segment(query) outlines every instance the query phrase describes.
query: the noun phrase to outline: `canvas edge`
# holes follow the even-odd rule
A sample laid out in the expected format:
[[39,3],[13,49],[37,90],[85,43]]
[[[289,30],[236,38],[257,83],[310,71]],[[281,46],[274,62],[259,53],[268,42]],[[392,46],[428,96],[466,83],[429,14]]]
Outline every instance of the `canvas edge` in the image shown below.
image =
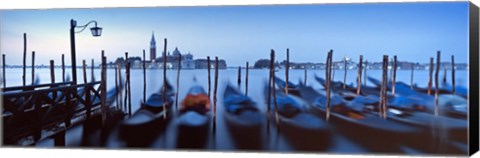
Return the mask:
[[479,83],[479,66],[480,68],[479,61],[479,8],[473,3],[469,1],[469,69],[470,67],[469,76],[469,109],[469,155],[471,156],[479,150],[479,100],[477,96],[479,96],[479,88],[480,90]]

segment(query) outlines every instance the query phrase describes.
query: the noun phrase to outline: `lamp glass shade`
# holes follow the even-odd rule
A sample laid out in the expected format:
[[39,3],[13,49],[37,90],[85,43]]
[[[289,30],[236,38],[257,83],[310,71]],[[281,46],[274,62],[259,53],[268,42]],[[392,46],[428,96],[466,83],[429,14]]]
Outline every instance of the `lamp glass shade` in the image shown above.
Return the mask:
[[92,36],[96,37],[101,36],[102,32],[102,28],[100,27],[95,27],[97,26],[90,28],[92,35]]

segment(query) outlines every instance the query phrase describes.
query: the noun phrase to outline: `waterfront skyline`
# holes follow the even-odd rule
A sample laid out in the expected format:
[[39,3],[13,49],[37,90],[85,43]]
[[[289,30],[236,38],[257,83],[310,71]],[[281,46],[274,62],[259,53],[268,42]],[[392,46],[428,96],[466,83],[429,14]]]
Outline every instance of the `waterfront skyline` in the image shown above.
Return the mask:
[[129,51],[129,56],[142,56],[142,50],[145,49],[148,57],[150,37],[153,30],[157,39],[157,52],[163,51],[163,38],[167,38],[169,52],[177,47],[183,52],[190,52],[198,58],[214,57],[226,59],[228,66],[244,66],[247,61],[253,64],[257,59],[269,59],[270,49],[275,49],[277,61],[285,60],[285,50],[290,47],[290,62],[325,62],[327,50],[334,49],[334,60],[340,60],[346,55],[356,60],[361,53],[368,61],[381,61],[383,54],[392,55],[396,54],[401,61],[428,62],[430,57],[435,57],[437,49],[442,51],[442,61],[448,61],[453,53],[457,63],[467,63],[468,55],[468,2],[442,2],[440,3],[391,3],[345,4],[292,5],[182,7],[84,9],[26,10],[1,10],[1,52],[7,55],[7,65],[18,65],[22,64],[23,46],[22,34],[27,32],[27,66],[31,60],[31,51],[36,51],[36,64],[47,64],[50,59],[60,61],[62,52],[65,54],[66,64],[70,66],[69,21],[73,17],[80,25],[94,19],[104,30],[101,37],[92,37],[89,30],[76,34],[77,64],[84,58],[88,61],[93,58],[99,64],[101,50],[105,50],[109,62]]

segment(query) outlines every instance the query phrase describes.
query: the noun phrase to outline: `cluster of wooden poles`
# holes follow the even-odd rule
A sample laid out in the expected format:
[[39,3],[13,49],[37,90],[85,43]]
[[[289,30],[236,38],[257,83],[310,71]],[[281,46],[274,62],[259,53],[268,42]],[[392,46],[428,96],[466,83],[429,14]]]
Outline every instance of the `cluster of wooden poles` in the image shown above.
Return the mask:
[[[387,107],[388,71],[389,59],[388,55],[383,55],[382,72],[382,78],[380,94],[379,112],[379,116],[386,119],[387,115]],[[271,96],[273,95],[275,117],[278,124],[278,112],[276,100],[276,95],[274,79],[275,73],[275,52],[272,48],[271,52],[269,72],[267,104],[267,115],[271,114],[270,113]],[[332,62],[333,50],[330,50],[327,54],[325,73],[326,83],[327,106],[326,113],[326,120],[328,120],[330,115],[331,80],[333,79],[332,72]],[[360,55],[357,73],[357,89],[356,94],[360,96],[362,81],[362,71],[365,73],[363,74],[364,80],[364,85],[366,85],[366,76],[368,60],[365,63],[365,69],[363,70],[364,66],[363,61],[363,55]],[[438,116],[438,107],[439,83],[438,79],[440,66],[440,56],[441,52],[437,50],[437,58],[435,70],[435,115]],[[390,76],[392,88],[391,89],[391,94],[395,95],[395,90],[397,63],[397,56],[394,54]],[[429,66],[428,95],[431,95],[432,87],[432,75],[434,68],[434,58],[431,56]],[[285,79],[286,80],[285,87],[285,94],[288,94],[289,68],[289,50],[287,47],[286,54]],[[455,68],[454,55],[451,56],[452,88],[452,94],[455,95]],[[343,88],[346,89],[347,63],[345,59],[344,68],[344,81]],[[411,69],[411,87],[413,90],[413,79],[414,65],[412,62]],[[306,84],[307,78],[307,70],[305,67],[304,84]],[[445,70],[443,81],[446,82],[446,67]],[[238,83],[240,86],[240,66],[239,69],[239,74]],[[248,71],[248,62],[247,64],[247,73]]]
[[[131,116],[131,99],[130,64],[128,61],[128,52],[124,52],[127,60],[126,65],[125,98],[120,92],[120,96],[116,101],[118,109],[128,110],[128,115]],[[379,116],[385,118],[386,116],[386,105],[388,66],[388,56],[384,54],[382,68],[382,81],[380,95]],[[272,48],[270,58],[270,69],[268,85],[269,85],[267,103],[269,106],[271,99],[271,94],[273,94],[274,108],[276,121],[278,122],[278,113],[275,90],[271,90],[271,88],[276,89],[274,81],[275,71],[275,53]],[[332,76],[332,63],[333,50],[330,50],[327,54],[326,67],[325,71],[326,78],[327,112],[326,118],[328,121],[330,112],[331,81],[334,75]],[[440,51],[438,50],[435,71],[435,115],[438,115],[438,98],[439,88],[438,81],[440,65]],[[218,57],[215,57],[215,79],[213,101],[214,102],[213,115],[215,120],[217,98],[218,72]],[[357,95],[360,95],[363,64],[363,56],[360,54],[357,76]],[[23,61],[23,71],[22,80],[23,86],[26,86],[26,48],[27,50],[26,32],[23,35],[24,42]],[[102,71],[101,73],[103,86],[102,91],[106,91],[106,57],[102,49]],[[124,87],[118,85],[122,83],[121,67],[121,63],[117,63],[115,74],[115,85],[117,89]],[[144,84],[143,88],[143,101],[146,102],[146,69],[145,50],[143,50],[143,80]],[[175,95],[175,106],[178,110],[178,96],[181,62],[181,55],[178,59],[177,79],[176,83],[177,91]],[[430,96],[432,87],[432,77],[434,62],[434,58],[431,56],[429,68],[428,93]],[[289,51],[288,47],[286,52],[287,58],[285,69],[286,82],[285,89],[285,93],[288,94],[289,64]],[[397,58],[396,54],[393,58],[393,67],[391,70],[391,83],[396,83]],[[455,94],[455,72],[454,55],[451,56],[452,82],[452,94]],[[210,56],[207,56],[208,86],[208,95],[210,98],[211,82],[210,72],[211,64]],[[163,67],[163,85],[162,93],[166,94],[166,58],[164,58]],[[248,95],[248,75],[249,63],[246,61],[245,90],[245,95]],[[54,60],[50,60],[50,70],[51,82],[55,83],[54,66]],[[34,83],[35,63],[35,51],[32,51],[32,84]],[[3,67],[3,87],[6,88],[5,69],[5,54],[2,55]],[[62,82],[65,82],[65,67],[64,54],[62,54]],[[86,61],[83,59],[83,70],[84,82],[87,83],[86,70]],[[347,67],[347,62],[345,59],[344,68],[344,82],[343,89],[346,85]],[[239,65],[237,83],[239,88],[241,83],[241,68]],[[413,80],[414,64],[411,65],[411,79],[410,83],[413,90]],[[92,82],[94,79],[94,61],[92,58],[91,74]],[[164,42],[164,57],[167,49],[167,40],[165,37]],[[364,85],[366,85],[367,68],[364,69]],[[307,68],[305,67],[304,85],[307,81]],[[392,89],[391,93],[395,95],[395,84],[392,84]],[[166,95],[162,95],[164,103],[166,99]],[[106,97],[106,93],[103,93],[102,100]],[[102,105],[102,115],[104,112],[104,105]],[[270,113],[270,106],[267,107],[268,113]],[[366,60],[365,68],[369,62]],[[446,72],[445,75],[443,80],[446,81]],[[124,99],[122,107],[122,98]],[[163,108],[166,108],[164,104]]]

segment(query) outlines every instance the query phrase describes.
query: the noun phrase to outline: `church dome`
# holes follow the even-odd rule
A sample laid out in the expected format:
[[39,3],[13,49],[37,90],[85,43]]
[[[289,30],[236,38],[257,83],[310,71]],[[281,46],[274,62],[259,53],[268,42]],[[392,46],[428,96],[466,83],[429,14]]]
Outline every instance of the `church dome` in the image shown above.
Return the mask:
[[177,47],[176,47],[174,51],[173,52],[173,56],[177,57],[181,55],[181,54]]

